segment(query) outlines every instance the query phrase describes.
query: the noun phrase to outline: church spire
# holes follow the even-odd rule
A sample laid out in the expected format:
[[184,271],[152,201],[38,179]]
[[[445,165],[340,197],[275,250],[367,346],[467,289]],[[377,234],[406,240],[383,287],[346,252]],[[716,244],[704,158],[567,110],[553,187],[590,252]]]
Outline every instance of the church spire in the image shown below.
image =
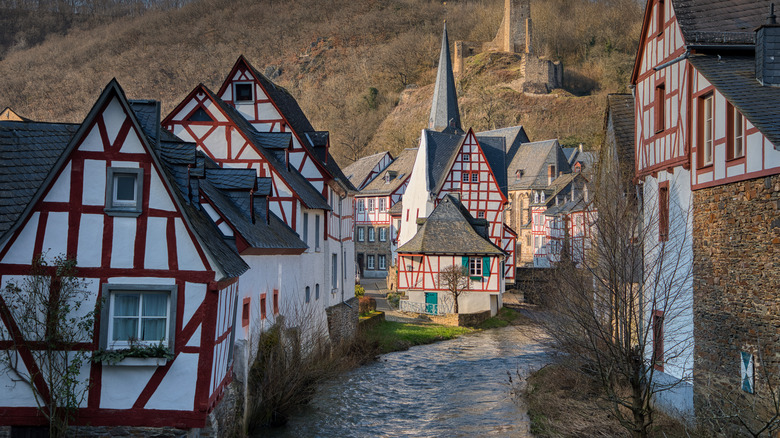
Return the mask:
[[447,29],[445,20],[442,39],[442,43],[437,75],[429,120],[429,124],[428,128],[439,131],[447,131],[462,132],[455,85],[450,54],[449,50]]

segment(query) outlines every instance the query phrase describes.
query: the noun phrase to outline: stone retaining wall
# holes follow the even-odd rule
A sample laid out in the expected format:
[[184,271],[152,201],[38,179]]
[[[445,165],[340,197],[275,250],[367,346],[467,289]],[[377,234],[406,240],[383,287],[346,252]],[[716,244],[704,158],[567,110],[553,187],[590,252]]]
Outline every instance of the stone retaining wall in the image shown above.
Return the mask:
[[335,344],[348,341],[354,338],[357,332],[358,320],[358,313],[359,305],[357,297],[353,297],[344,303],[340,303],[336,305],[326,308],[328,323],[328,328],[331,342]]
[[[694,368],[694,407],[699,418],[709,417],[706,404],[707,396],[718,393],[739,395],[735,402],[744,410],[758,398],[766,398],[768,390],[762,375],[767,371],[777,385],[780,376],[780,259],[780,176],[766,177],[698,190],[694,194],[693,238],[694,310],[695,363]],[[755,395],[741,391],[741,373],[740,358],[743,351],[754,355],[755,367]],[[745,434],[736,428],[727,434]],[[764,362],[759,360],[759,345]]]

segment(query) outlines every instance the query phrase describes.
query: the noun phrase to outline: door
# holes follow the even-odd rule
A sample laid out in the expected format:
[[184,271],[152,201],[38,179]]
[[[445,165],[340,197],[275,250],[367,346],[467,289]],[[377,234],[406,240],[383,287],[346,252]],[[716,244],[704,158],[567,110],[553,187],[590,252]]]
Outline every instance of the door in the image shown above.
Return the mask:
[[438,300],[437,293],[425,292],[425,312],[429,314],[438,314],[437,308]]
[[364,255],[361,253],[357,255],[358,274],[362,277],[363,273],[364,265]]

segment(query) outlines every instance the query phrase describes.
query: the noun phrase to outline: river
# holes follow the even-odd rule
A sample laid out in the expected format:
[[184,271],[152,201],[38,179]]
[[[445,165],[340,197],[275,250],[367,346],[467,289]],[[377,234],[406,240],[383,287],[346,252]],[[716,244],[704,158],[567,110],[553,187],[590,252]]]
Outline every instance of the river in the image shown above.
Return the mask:
[[284,427],[263,431],[263,436],[280,437],[465,437],[483,436],[500,437],[530,437],[526,410],[511,395],[507,372],[523,372],[540,367],[550,359],[545,349],[528,334],[529,326],[511,326],[466,335],[456,339],[412,348],[406,351],[381,355],[378,361],[353,370],[321,385],[311,403],[299,409]]

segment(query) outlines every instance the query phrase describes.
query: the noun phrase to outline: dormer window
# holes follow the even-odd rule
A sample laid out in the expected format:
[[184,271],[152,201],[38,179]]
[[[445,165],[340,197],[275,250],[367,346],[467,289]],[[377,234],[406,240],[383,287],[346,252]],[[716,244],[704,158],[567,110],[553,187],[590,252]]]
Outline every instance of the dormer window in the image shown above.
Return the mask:
[[139,168],[121,168],[111,167],[107,169],[106,192],[106,199],[105,210],[107,214],[114,216],[129,216],[136,217],[141,214],[142,198],[142,182],[143,170]]
[[517,169],[519,170],[516,170],[515,175],[516,181],[518,181],[523,177],[524,173],[525,172],[521,169]]
[[253,89],[253,83],[234,83],[234,102],[239,103],[254,102]]

